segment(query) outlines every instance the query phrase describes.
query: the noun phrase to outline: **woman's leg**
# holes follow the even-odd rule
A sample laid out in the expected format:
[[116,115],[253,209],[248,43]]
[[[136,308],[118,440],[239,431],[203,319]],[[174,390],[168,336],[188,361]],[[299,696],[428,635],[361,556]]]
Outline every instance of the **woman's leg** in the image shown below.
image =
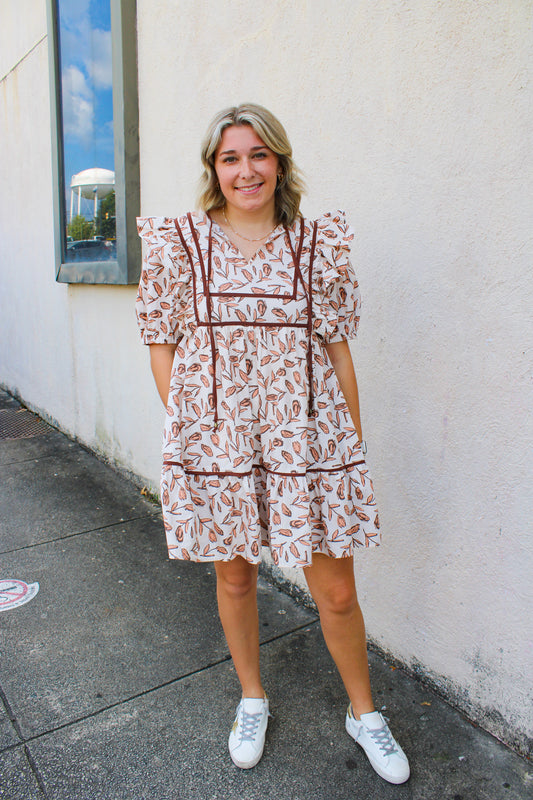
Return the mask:
[[330,652],[339,670],[351,702],[346,717],[346,730],[363,749],[376,772],[387,781],[396,784],[404,783],[409,777],[410,772],[407,758],[393,737],[384,718],[374,708],[370,687],[364,623],[356,593],[352,558],[334,559],[315,553],[312,565],[304,570],[310,590],[319,609],[323,633]]
[[304,571],[309,589],[318,607],[323,634],[329,650],[336,664],[352,704],[353,713],[356,717],[374,710],[370,684],[364,621],[357,597],[352,558],[336,559],[314,553],[312,566],[306,567]]
[[242,689],[243,697],[254,698],[264,698],[264,692],[261,681],[259,662],[259,631],[257,601],[257,582],[258,566],[251,564],[240,556],[228,562],[219,561],[215,562],[217,581],[217,593],[219,614],[227,642]]

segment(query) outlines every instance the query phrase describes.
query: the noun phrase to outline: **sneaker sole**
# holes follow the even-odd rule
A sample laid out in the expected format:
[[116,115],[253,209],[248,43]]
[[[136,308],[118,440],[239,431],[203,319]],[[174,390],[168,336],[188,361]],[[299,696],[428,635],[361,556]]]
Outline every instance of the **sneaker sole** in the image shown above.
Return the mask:
[[386,781],[392,784],[399,785],[407,782],[410,776],[410,769],[406,777],[396,778],[387,775],[373,760],[362,745],[350,730],[348,720],[345,727],[348,734],[363,751],[375,772]]
[[242,769],[248,769],[252,768],[257,765],[257,764],[261,759],[263,754],[264,746],[258,755],[250,762],[241,762],[233,756],[233,755],[230,751],[230,756],[234,764],[238,767]]

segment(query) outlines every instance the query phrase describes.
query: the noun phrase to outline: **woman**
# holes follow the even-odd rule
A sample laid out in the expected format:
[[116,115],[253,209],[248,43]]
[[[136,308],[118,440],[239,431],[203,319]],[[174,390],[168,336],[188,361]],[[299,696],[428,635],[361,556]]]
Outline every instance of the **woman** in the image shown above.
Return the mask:
[[139,233],[148,245],[136,306],[143,339],[149,345],[153,375],[166,411],[161,497],[170,558],[215,562],[219,614],[243,693],[229,740],[230,757],[241,768],[253,767],[262,756],[269,711],[260,673],[256,584],[262,544],[270,547],[274,562],[281,567],[301,566],[319,611],[326,643],[343,679],[350,700],[345,729],[362,746],[376,771],[389,782],[402,783],[409,777],[408,761],[374,706],[370,688],[364,624],[356,593],[352,556],[355,548],[379,543],[379,523],[364,454],[356,379],[347,340],[356,334],[360,296],[348,257],[352,233],[341,211],[309,222],[298,214],[302,187],[285,131],[277,119],[261,106],[247,104],[220,112],[212,122],[202,147],[203,172],[199,211],[176,219],[151,217],[138,219]]

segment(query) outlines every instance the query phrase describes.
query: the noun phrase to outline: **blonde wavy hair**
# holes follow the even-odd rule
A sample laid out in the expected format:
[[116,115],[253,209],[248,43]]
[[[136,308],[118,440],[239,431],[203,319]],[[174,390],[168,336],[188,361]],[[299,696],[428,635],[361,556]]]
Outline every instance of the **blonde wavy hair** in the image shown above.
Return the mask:
[[231,126],[250,125],[265,144],[278,158],[282,176],[277,185],[275,195],[276,223],[291,226],[298,215],[301,197],[305,187],[301,175],[292,158],[292,148],[284,128],[276,117],[264,107],[249,102],[241,105],[222,110],[212,120],[202,144],[201,159],[204,170],[200,180],[198,203],[200,209],[206,212],[225,206],[225,198],[220,188],[214,165],[216,153],[224,130]]

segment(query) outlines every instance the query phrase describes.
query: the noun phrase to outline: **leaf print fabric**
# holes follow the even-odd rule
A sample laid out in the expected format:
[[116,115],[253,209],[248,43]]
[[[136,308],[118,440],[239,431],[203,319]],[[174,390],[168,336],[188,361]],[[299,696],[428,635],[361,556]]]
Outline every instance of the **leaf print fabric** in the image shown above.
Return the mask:
[[336,557],[350,556],[356,548],[379,544],[379,522],[372,484],[356,432],[324,344],[354,337],[359,323],[359,290],[348,255],[353,233],[341,212],[322,216],[314,223],[298,219],[291,229],[277,228],[248,262],[207,215],[198,213],[174,219],[149,217],[138,219],[139,233],[147,244],[136,309],[144,343],[176,343],[164,435],[161,495],[169,557],[200,561],[229,560],[240,555],[253,564],[261,561],[261,545],[270,547],[274,562],[281,567],[310,565],[313,551]]

